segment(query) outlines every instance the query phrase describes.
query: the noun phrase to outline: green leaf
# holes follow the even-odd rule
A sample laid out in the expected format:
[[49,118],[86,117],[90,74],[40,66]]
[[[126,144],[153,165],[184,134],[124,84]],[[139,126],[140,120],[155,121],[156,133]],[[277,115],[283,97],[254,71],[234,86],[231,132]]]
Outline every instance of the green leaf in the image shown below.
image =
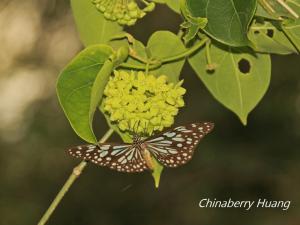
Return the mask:
[[227,45],[234,46],[245,46],[249,44],[247,37],[247,33],[248,27],[254,15],[256,7],[256,0],[232,0],[228,1],[220,0],[186,0],[187,6],[189,10],[194,17],[200,17],[208,19],[208,23],[204,30],[210,36],[218,41]]
[[[187,50],[179,37],[171,32],[167,31],[158,31],[153,34],[150,38],[147,44],[147,49],[149,57],[156,59],[162,60],[166,58],[171,57],[178,54],[182,53]],[[159,68],[150,72],[152,73],[150,74],[159,75],[165,74],[164,75],[168,76],[169,81],[176,83],[179,81],[179,77],[183,66],[185,62],[185,57],[176,61],[168,62],[170,63],[165,63]]]
[[188,27],[188,31],[186,35],[182,38],[186,41],[184,42],[187,43],[196,37],[196,36],[200,29],[204,29],[207,24],[207,18],[200,18],[202,17],[194,18],[194,17],[189,19],[190,26]]
[[257,5],[257,9],[255,15],[255,16],[260,17],[261,17],[272,20],[279,20],[279,18],[275,15],[271,13],[270,13],[265,9],[263,8],[261,4],[259,4]]
[[175,12],[179,14],[180,14],[180,8],[179,4],[180,0],[154,0],[152,1],[158,3],[163,4],[167,4],[167,6],[173,10]]
[[243,49],[239,49],[227,48],[223,46],[218,46],[212,45],[210,50],[212,62],[217,66],[214,71],[206,71],[206,54],[203,50],[198,52],[189,59],[189,61],[192,67],[208,89],[215,98],[226,107],[238,115],[243,124],[246,125],[248,115],[255,107],[262,98],[267,90],[270,82],[271,68],[271,64],[269,55],[255,53],[251,51]]
[[[298,1],[298,3],[297,2],[297,0],[288,0],[284,1],[272,0],[259,0],[259,2],[260,4],[267,13],[269,16],[270,17],[266,16],[266,18],[272,19],[272,17],[275,18],[280,19],[284,17],[291,18],[296,18],[300,15],[297,16],[297,13],[294,12],[292,8],[291,9],[288,3],[293,3],[297,4],[299,4],[299,0]],[[258,13],[262,13],[261,9],[260,8]],[[262,15],[266,15],[265,13]]]
[[[134,39],[131,46],[131,53],[138,57],[139,58],[145,61],[149,60],[148,59],[148,56],[146,52],[146,48],[143,43],[139,41]],[[141,66],[145,66],[145,64],[139,61],[138,60],[131,57],[129,57],[127,61],[129,63],[133,65]]]
[[165,1],[168,6],[174,11],[177,13],[180,13],[180,0],[167,0]]
[[99,106],[102,99],[104,90],[107,83],[115,65],[114,64],[111,60],[106,60],[103,65],[96,77],[91,90],[90,107],[89,114],[90,124],[92,124],[94,116],[94,114],[96,110]]
[[297,49],[298,53],[300,53],[300,0],[289,0],[285,1],[290,4],[289,5],[291,8],[299,17],[296,19],[285,20],[282,24],[282,29],[285,34]]
[[85,49],[76,56],[62,71],[59,76],[57,84],[57,94],[62,108],[72,127],[79,137],[90,143],[95,143],[97,140],[93,132],[91,120],[91,115],[90,111],[91,107],[91,90],[95,80],[101,68],[112,53],[112,49],[108,46],[104,45],[94,45]]
[[113,36],[117,35],[122,32],[123,28],[115,22],[110,21],[105,19],[102,13],[98,11],[94,5],[90,0],[71,0],[71,4],[73,13],[79,34],[81,39],[85,46],[96,44],[102,44],[100,43],[106,44]]
[[157,188],[159,187],[161,174],[164,168],[154,157],[152,157],[152,161],[154,165],[154,170],[153,168],[152,176],[154,180],[155,184],[156,189]]
[[207,24],[207,18],[195,17],[192,16],[186,6],[186,1],[184,0],[180,0],[180,8],[182,15],[183,16],[185,20],[184,23],[181,24],[181,27],[187,31],[183,37],[183,39],[186,45],[193,39],[195,38],[200,29],[204,29]]
[[266,53],[283,54],[287,54],[296,53],[297,51],[283,32],[279,30],[270,22],[264,21],[260,23],[261,22],[254,21],[251,26],[249,31],[248,36],[250,40],[253,44],[255,46],[254,50],[260,52]]

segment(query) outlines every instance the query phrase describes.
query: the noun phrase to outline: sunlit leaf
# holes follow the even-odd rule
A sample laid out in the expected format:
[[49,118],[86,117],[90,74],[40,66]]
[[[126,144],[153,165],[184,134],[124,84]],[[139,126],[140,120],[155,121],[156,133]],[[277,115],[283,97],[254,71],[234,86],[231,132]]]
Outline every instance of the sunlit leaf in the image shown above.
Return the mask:
[[206,66],[207,62],[205,51],[199,51],[189,59],[191,66],[208,89],[215,98],[226,107],[238,115],[243,124],[247,125],[247,120],[248,114],[252,111],[262,98],[266,92],[270,83],[271,67],[270,57],[266,54],[260,54],[244,49],[234,49],[223,46],[218,46],[212,45],[211,50],[210,48],[211,59],[216,66],[215,71],[209,71]]
[[103,14],[97,10],[93,3],[92,5],[91,0],[71,0],[72,11],[77,27],[80,37],[85,46],[96,44],[106,44],[113,36],[118,34],[122,32],[123,28],[115,22],[110,21],[104,18]]
[[[167,31],[158,31],[153,34],[150,38],[147,44],[147,49],[150,53],[150,57],[161,60],[184,52],[186,49],[179,37],[171,32]],[[181,71],[185,61],[185,58],[181,58],[181,59],[171,62],[163,64],[160,68],[150,72],[156,75],[160,75],[164,74],[164,75],[168,76],[170,82],[178,82]]]
[[267,53],[282,54],[287,54],[296,53],[297,51],[293,45],[284,33],[274,26],[273,26],[271,22],[264,21],[260,23],[261,22],[254,21],[251,26],[248,35],[249,38],[255,47],[254,50],[261,52]]
[[105,45],[95,45],[87,48],[78,54],[63,70],[59,76],[57,84],[57,94],[61,105],[72,127],[77,134],[79,136],[86,141],[94,144],[97,140],[93,132],[91,113],[91,93],[92,87],[96,78],[107,59],[112,53],[112,49]]

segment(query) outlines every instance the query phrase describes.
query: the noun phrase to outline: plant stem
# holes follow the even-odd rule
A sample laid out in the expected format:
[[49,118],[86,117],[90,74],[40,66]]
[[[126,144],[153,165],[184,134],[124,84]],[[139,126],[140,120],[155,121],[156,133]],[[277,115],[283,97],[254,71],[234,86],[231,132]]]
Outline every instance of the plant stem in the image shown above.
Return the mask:
[[[161,59],[160,61],[157,61],[157,63],[153,63],[150,65],[149,66],[148,70],[153,70],[159,68],[162,64],[171,62],[176,61],[180,59],[184,58],[192,54],[201,48],[209,39],[210,38],[203,38],[202,40],[189,49],[181,53],[174,56],[169,57]],[[131,69],[145,70],[147,66],[148,65],[136,65],[127,63],[123,63],[119,66],[121,67]]]
[[184,52],[174,56],[162,59],[161,61],[162,65],[163,63],[167,63],[175,61],[186,57],[192,54],[201,48],[201,47],[210,39],[206,37],[204,38],[199,42],[192,47],[187,50]]
[[[136,65],[128,63],[123,63],[119,66],[123,68],[134,69],[141,70],[145,70],[147,65],[146,64],[144,65]],[[149,65],[149,70],[153,70],[158,68],[162,65],[160,64],[162,63],[158,62],[155,64]]]
[[[45,225],[48,220],[61,201],[64,196],[77,178],[78,178],[86,166],[87,165],[87,161],[81,161],[79,165],[74,168],[72,173],[67,180],[49,207],[40,220],[38,224],[39,225]],[[99,142],[99,143],[103,143],[104,142],[112,135],[113,131],[113,129],[109,129],[101,139]]]

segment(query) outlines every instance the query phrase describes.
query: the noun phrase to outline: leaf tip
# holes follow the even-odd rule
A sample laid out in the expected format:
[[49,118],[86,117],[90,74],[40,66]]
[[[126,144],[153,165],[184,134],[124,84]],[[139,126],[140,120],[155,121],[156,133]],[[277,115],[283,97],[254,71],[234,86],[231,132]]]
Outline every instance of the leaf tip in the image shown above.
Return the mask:
[[247,115],[245,116],[241,116],[240,119],[243,125],[246,126],[247,126],[247,121],[248,123],[247,119]]
[[163,170],[164,167],[160,164],[157,161],[157,160],[152,157],[153,160],[152,160],[154,164],[154,168],[152,174],[153,180],[154,178],[155,188],[158,189],[159,187],[161,174]]

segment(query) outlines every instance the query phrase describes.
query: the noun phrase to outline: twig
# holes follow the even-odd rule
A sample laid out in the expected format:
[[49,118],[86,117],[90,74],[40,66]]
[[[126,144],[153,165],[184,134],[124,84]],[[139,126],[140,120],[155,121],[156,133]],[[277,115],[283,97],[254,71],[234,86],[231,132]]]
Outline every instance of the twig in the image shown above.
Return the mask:
[[[42,217],[38,223],[38,225],[45,225],[48,220],[61,201],[64,196],[75,181],[81,174],[85,167],[86,167],[87,163],[86,161],[81,161],[80,164],[73,169],[72,173],[67,180],[47,210]],[[109,129],[99,142],[99,143],[103,143],[104,142],[112,135],[113,131],[113,129]]]

